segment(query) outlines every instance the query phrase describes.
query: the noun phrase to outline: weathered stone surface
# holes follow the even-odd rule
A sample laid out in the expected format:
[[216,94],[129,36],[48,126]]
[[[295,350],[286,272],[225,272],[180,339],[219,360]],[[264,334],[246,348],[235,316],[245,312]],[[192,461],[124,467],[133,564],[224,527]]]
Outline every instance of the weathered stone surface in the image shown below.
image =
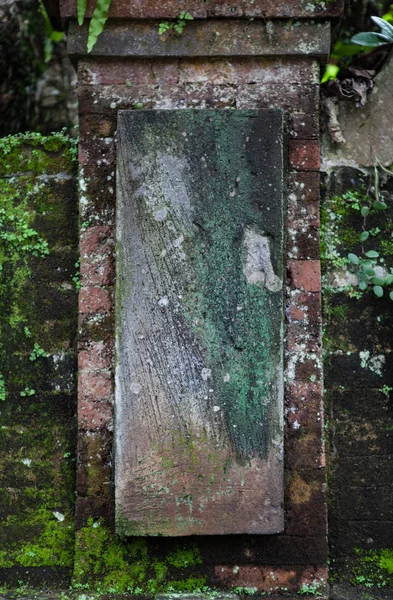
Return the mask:
[[[209,16],[222,17],[300,18],[320,18],[339,17],[343,9],[343,0],[335,0],[327,2],[321,2],[317,0],[311,0],[306,3],[302,0],[255,0],[251,3],[247,0],[160,0],[114,0],[109,10],[109,16],[113,18],[175,18],[184,10],[190,12],[194,18],[204,18]],[[63,18],[76,17],[76,0],[60,0],[61,13]],[[91,16],[95,5],[92,0],[88,2],[87,16]]]
[[[242,21],[230,19],[224,21],[210,20],[205,22],[191,21],[180,36],[170,32],[164,35],[159,34],[157,24],[134,22],[108,22],[91,53],[94,56],[132,56],[144,58],[166,56],[178,57],[225,56],[255,56],[260,55],[269,56],[310,56],[323,60],[327,59],[330,49],[330,23],[305,23],[300,27],[290,22],[266,23],[262,21]],[[75,21],[71,21],[68,36],[68,53],[75,58],[86,55],[87,33],[87,26],[79,27]]]
[[119,113],[118,193],[116,439],[117,532],[129,535],[176,535],[242,533],[273,533],[282,530],[282,324],[283,180],[282,114],[278,111],[125,111]]
[[393,53],[383,69],[375,79],[374,87],[365,106],[360,108],[356,106],[354,102],[340,102],[339,109],[339,123],[345,140],[345,144],[331,144],[328,133],[324,135],[324,164],[328,167],[332,164],[346,164],[351,166],[356,165],[367,167],[374,167],[376,158],[389,167],[393,161],[393,104],[391,100],[393,95]]

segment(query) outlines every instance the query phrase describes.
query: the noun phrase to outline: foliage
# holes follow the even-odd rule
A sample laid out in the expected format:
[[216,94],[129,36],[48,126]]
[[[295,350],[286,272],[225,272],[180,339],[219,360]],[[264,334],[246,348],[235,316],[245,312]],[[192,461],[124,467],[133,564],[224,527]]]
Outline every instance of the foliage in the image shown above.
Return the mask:
[[[108,18],[108,14],[111,3],[111,0],[97,0],[97,2],[91,19],[89,24],[87,46],[88,53],[90,53],[96,43],[99,36],[102,32]],[[77,0],[77,8],[78,24],[81,26],[84,20],[87,6],[87,0]]]
[[45,27],[44,52],[44,62],[49,63],[53,56],[54,46],[55,43],[58,43],[64,40],[64,32],[55,30],[52,25],[46,10],[41,0],[39,7],[44,19]]
[[380,33],[374,32],[363,32],[359,33],[352,37],[351,42],[359,45],[364,46],[370,47],[379,46],[388,43],[393,43],[393,26],[388,22],[376,16],[371,17],[373,22],[377,24],[381,31]]
[[[384,295],[384,289],[390,289],[393,283],[393,268],[390,273],[384,273],[378,272],[378,265],[380,253],[373,248],[373,242],[380,234],[380,230],[370,228],[368,221],[370,215],[379,213],[386,210],[388,206],[385,201],[386,197],[380,190],[379,183],[379,172],[377,166],[374,169],[374,186],[367,193],[367,195],[359,202],[352,203],[353,208],[361,213],[362,220],[362,230],[359,236],[359,241],[361,245],[360,255],[353,253],[348,253],[348,259],[352,265],[352,269],[358,279],[359,290],[365,291],[372,287],[374,294],[379,298]],[[390,300],[393,300],[393,289],[389,293]]]
[[162,35],[167,32],[173,30],[177,32],[178,34],[182,34],[186,25],[188,20],[193,20],[193,16],[188,12],[183,10],[180,14],[176,21],[164,21],[160,23],[159,28],[159,34]]

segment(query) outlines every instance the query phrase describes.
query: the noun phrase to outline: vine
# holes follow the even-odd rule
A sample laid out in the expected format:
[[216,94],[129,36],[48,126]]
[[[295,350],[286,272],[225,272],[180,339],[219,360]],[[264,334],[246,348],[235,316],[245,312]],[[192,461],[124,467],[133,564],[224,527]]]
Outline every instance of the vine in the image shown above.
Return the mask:
[[[393,282],[393,270],[391,267],[389,272],[383,267],[384,259],[382,258],[372,242],[380,236],[381,232],[379,227],[371,228],[369,222],[369,217],[385,211],[388,207],[386,202],[387,196],[386,192],[381,192],[379,182],[379,172],[377,167],[375,167],[373,185],[369,187],[365,196],[358,202],[352,202],[352,207],[359,211],[362,218],[362,230],[358,237],[361,244],[360,254],[348,253],[348,259],[351,264],[353,273],[357,276],[359,289],[363,292],[371,288],[376,296],[380,298],[384,296],[384,291],[392,286]],[[393,302],[393,290],[389,290],[389,297]],[[393,173],[389,170],[380,165],[383,170],[392,175]]]

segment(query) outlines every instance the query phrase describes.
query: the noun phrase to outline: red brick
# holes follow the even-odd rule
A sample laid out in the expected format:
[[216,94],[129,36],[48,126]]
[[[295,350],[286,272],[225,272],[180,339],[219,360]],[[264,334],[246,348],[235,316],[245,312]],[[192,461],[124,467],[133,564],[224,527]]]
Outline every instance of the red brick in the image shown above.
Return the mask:
[[287,241],[287,251],[288,255],[291,259],[304,260],[318,260],[320,255],[320,248],[319,233],[317,228],[310,226],[310,227],[299,229],[291,227],[288,234]]
[[292,287],[311,292],[319,292],[321,289],[321,283],[320,262],[317,260],[308,260],[304,261],[298,260],[292,260],[288,261],[289,275]]
[[318,141],[310,140],[299,140],[295,139],[293,140],[289,140],[288,144],[289,150],[289,167],[293,169],[308,171],[319,171],[320,167],[320,146]]
[[111,404],[107,402],[99,402],[83,400],[78,403],[78,427],[82,429],[92,431],[100,429],[104,427],[111,430],[113,427],[113,408]]
[[112,296],[111,292],[109,290],[98,287],[82,287],[79,294],[79,309],[80,313],[85,314],[99,313],[111,311],[113,307]]
[[303,292],[295,290],[287,300],[287,318],[289,322],[295,321],[303,321],[312,323],[315,322],[321,323],[322,318],[321,294],[317,292],[318,293]]
[[[259,593],[268,592],[280,592],[284,589],[289,592],[296,593],[305,584],[309,584],[321,578],[321,574],[326,572],[314,566],[306,567],[299,566],[279,567],[273,564],[264,566],[240,565],[217,565],[214,569],[214,577],[219,587],[226,589],[232,589],[237,587],[246,588],[256,588]],[[324,577],[324,585],[327,581]]]
[[112,374],[108,371],[80,371],[78,379],[78,402],[81,402],[87,399],[98,401],[108,398],[113,394],[114,388]]
[[114,282],[114,262],[112,257],[106,257],[101,259],[100,257],[96,258],[92,257],[94,259],[84,258],[81,262],[80,268],[81,282],[82,286],[91,285],[112,285]]
[[318,354],[321,350],[321,346],[322,342],[321,337],[321,326],[317,323],[310,324],[300,323],[289,323],[286,327],[286,347],[289,352],[299,351],[312,352]]
[[91,370],[90,371],[102,369],[108,369],[112,366],[113,358],[113,345],[103,341],[91,341],[86,348],[80,351],[78,355],[78,369],[81,370]]
[[287,535],[306,536],[327,535],[327,527],[326,486],[324,469],[309,469],[286,473],[286,483],[285,500],[286,512],[285,519]]
[[81,231],[80,238],[80,252],[82,256],[84,255],[89,256],[103,253],[104,247],[107,251],[114,246],[114,241],[112,237],[114,229],[109,226],[95,226],[93,227],[89,227]]

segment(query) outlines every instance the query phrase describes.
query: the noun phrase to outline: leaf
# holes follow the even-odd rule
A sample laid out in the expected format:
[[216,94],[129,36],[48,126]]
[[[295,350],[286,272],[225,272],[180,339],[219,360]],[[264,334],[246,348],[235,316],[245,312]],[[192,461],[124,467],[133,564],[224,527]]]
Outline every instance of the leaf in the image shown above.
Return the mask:
[[348,260],[355,265],[358,265],[360,261],[359,260],[358,256],[352,253],[349,253],[348,256]]
[[379,298],[383,296],[384,292],[383,288],[381,286],[375,285],[373,288],[374,294]]
[[92,16],[89,27],[87,47],[87,52],[90,53],[103,29],[108,17],[108,13],[111,2],[111,0],[98,0]]
[[373,47],[383,45],[391,40],[384,35],[379,33],[369,32],[362,32],[357,34],[351,38],[351,42],[359,45]]
[[82,26],[84,19],[86,11],[87,5],[87,0],[77,0],[77,14],[78,22],[79,26]]
[[363,280],[359,282],[359,289],[363,291],[365,291],[367,289],[368,285],[366,281]]
[[385,20],[381,18],[376,16],[372,16],[371,19],[375,23],[380,27],[382,34],[386,36],[389,41],[393,42],[393,26]]
[[377,286],[381,286],[384,285],[384,278],[377,277],[373,277],[372,279],[372,283]]
[[364,254],[369,258],[377,258],[379,255],[379,253],[373,250],[370,250]]
[[321,80],[321,83],[324,83],[326,81],[335,79],[340,69],[337,65],[333,64],[327,64],[325,72]]
[[375,275],[375,271],[371,268],[366,268],[368,269],[364,269],[365,274],[369,277],[374,277]]
[[393,292],[392,290],[389,294],[390,299],[393,301]]
[[361,209],[361,214],[363,217],[367,217],[369,213],[369,207],[365,206],[364,205]]
[[367,240],[369,236],[369,232],[367,231],[363,231],[365,232],[362,232],[359,238],[360,241],[363,242]]
[[372,204],[373,208],[374,208],[377,210],[385,210],[388,208],[386,204],[386,203],[379,201],[374,201]]
[[393,284],[393,275],[387,275],[384,279],[384,285],[386,285],[391,286],[389,285]]

